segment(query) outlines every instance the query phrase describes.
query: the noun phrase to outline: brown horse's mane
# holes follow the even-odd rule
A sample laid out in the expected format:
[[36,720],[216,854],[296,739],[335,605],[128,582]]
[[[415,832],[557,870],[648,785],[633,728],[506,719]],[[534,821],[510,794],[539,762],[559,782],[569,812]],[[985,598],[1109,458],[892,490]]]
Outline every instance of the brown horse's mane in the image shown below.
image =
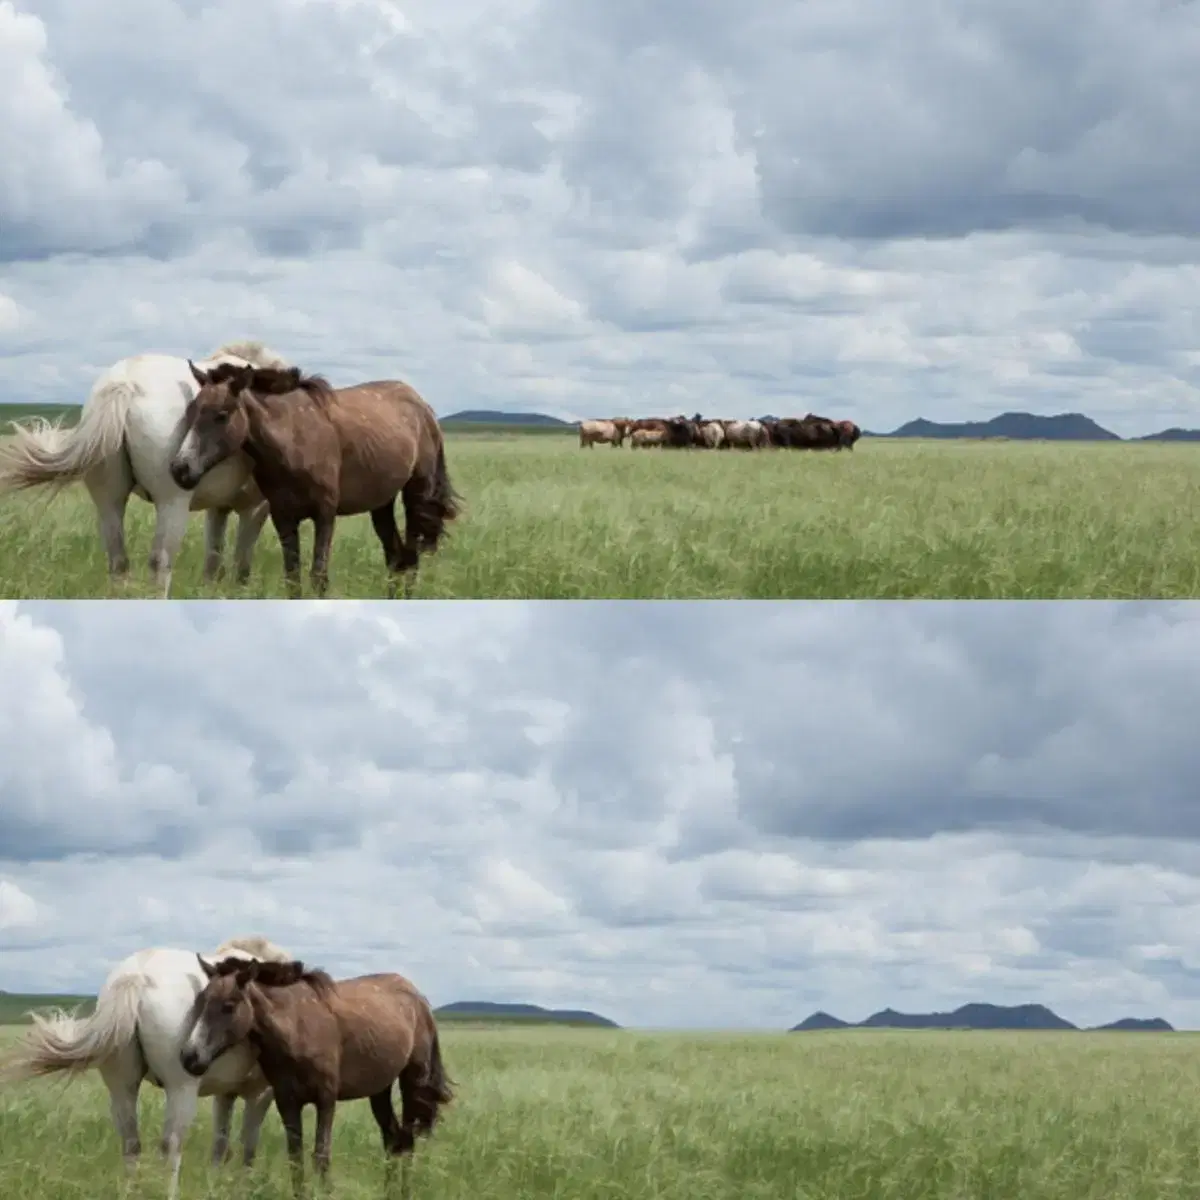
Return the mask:
[[244,387],[253,392],[265,396],[281,396],[297,390],[303,391],[315,400],[330,399],[333,394],[333,388],[323,376],[315,374],[304,374],[299,367],[281,368],[255,368],[248,373]]
[[326,993],[335,987],[332,976],[318,968],[308,968],[302,961],[274,962],[229,957],[216,964],[214,970],[215,976],[244,975],[248,977],[247,982],[252,982],[264,987],[288,987],[302,982],[307,984],[320,994]]
[[231,394],[236,395],[246,389],[261,396],[283,396],[295,391],[303,391],[317,402],[331,400],[335,390],[325,377],[315,374],[304,374],[299,367],[253,367],[248,365],[222,362],[207,371],[204,377],[209,385],[230,384]]

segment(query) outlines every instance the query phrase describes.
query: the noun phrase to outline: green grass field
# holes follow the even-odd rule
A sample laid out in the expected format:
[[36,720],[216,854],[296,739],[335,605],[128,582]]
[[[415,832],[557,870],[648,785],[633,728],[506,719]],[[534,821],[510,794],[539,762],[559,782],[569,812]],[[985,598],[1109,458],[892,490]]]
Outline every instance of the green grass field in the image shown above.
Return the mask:
[[[1193,1200],[1200,1192],[1200,1142],[1195,1133],[1200,1094],[1200,1039],[1186,1035],[914,1033],[706,1036],[518,1028],[484,1031],[449,1026],[444,1035],[446,1061],[460,1091],[433,1140],[419,1145],[412,1189],[413,1200],[727,1200]],[[123,1192],[120,1157],[102,1086],[91,1076],[77,1085],[35,1084],[0,1095],[0,1196],[68,1200],[121,1195],[162,1200],[165,1192],[155,1153],[162,1097],[148,1087],[143,1104],[144,1164],[132,1186]],[[260,1162],[247,1182],[234,1169],[214,1178],[206,1166],[210,1120],[206,1103],[186,1149],[183,1196],[285,1198],[289,1192],[278,1117],[268,1117]],[[340,1106],[334,1136],[334,1195],[348,1199],[381,1195],[383,1171],[375,1127],[365,1102]]]
[[84,1013],[90,1012],[94,1006],[95,996],[40,994],[33,995],[25,994],[0,992],[0,1026],[8,1026],[28,1023],[27,1013],[31,1010],[41,1010],[51,1008],[78,1009]]
[[[1191,445],[865,441],[851,454],[580,450],[572,436],[483,430],[448,432],[449,466],[467,507],[441,553],[425,561],[416,595],[424,598],[1200,598],[1200,548],[1190,515],[1200,510],[1200,448]],[[7,598],[78,598],[153,595],[144,567],[152,526],[152,508],[134,497],[129,510],[132,579],[117,590],[109,585],[89,499],[78,487],[49,502],[45,493],[11,497],[0,504],[0,596]],[[240,592],[229,582],[207,587],[201,581],[202,519],[197,515],[177,564],[173,594],[178,597],[282,596],[280,547],[270,526],[263,532],[251,585]],[[385,595],[385,571],[368,516],[339,521],[331,569],[331,597],[373,598]]]

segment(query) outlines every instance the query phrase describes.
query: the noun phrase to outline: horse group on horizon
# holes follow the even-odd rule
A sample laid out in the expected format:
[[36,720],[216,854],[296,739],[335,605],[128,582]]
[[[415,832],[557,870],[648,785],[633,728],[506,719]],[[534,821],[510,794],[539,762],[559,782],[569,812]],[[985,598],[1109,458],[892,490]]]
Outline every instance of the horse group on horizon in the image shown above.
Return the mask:
[[[0,493],[84,482],[95,507],[111,578],[120,580],[128,571],[124,514],[131,494],[153,502],[157,513],[149,566],[160,595],[169,597],[173,565],[193,511],[206,512],[204,579],[210,582],[222,576],[226,528],[231,512],[239,516],[234,565],[238,584],[248,582],[254,548],[268,515],[278,533],[289,595],[300,595],[299,525],[309,519],[315,524],[311,584],[318,596],[328,588],[328,562],[336,517],[369,512],[389,571],[388,596],[395,596],[401,578],[406,596],[412,593],[420,554],[435,551],[449,523],[460,514],[460,501],[447,471],[443,434],[433,408],[408,384],[391,379],[335,389],[320,376],[303,373],[257,341],[227,342],[199,363],[164,354],[143,354],[120,360],[97,379],[72,429],[40,420],[13,425],[12,437],[0,442]],[[403,500],[405,523],[402,536],[394,515],[397,496]]]
[[[309,1104],[317,1110],[312,1164],[319,1177],[327,1177],[332,1155],[332,1129],[338,1102],[368,1098],[387,1155],[389,1180],[397,1159],[402,1165],[404,1191],[417,1136],[432,1134],[441,1108],[453,1100],[453,1083],[444,1070],[433,1007],[408,979],[398,974],[372,974],[339,981],[298,961],[266,938],[257,935],[229,939],[210,955],[178,949],[142,949],[111,970],[88,1017],[57,1011],[30,1014],[33,1024],[17,1047],[0,1060],[0,1085],[65,1074],[70,1080],[91,1069],[98,1070],[109,1094],[111,1115],[127,1168],[134,1168],[141,1155],[137,1097],[143,1080],[165,1091],[165,1108],[161,1150],[168,1167],[168,1200],[178,1198],[183,1144],[201,1097],[214,1097],[211,1163],[216,1168],[228,1162],[232,1111],[238,1097],[245,1103],[241,1134],[244,1166],[254,1164],[262,1124],[273,1101],[283,1124],[295,1195],[301,1194],[304,1180],[302,1112]],[[393,1107],[392,1090],[397,1084],[402,1101],[399,1120]]]
[[729,419],[705,417],[698,413],[691,418],[681,415],[671,418],[638,418],[620,417],[582,421],[579,426],[579,444],[582,449],[605,443],[620,448],[628,440],[631,448],[712,449],[765,449],[770,447],[817,450],[852,450],[861,436],[861,428],[851,420],[836,420],[811,413],[802,418]]

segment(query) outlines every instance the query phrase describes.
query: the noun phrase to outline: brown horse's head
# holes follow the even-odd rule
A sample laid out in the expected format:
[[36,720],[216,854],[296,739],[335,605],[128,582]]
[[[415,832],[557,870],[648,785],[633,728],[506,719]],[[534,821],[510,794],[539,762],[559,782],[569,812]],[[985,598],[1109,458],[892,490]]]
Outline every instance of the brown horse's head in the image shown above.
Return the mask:
[[255,367],[222,363],[206,373],[189,361],[188,365],[200,389],[186,408],[184,437],[169,466],[171,476],[180,487],[192,491],[205,473],[241,449],[249,433],[249,421],[244,402],[244,395],[253,382],[256,372]]
[[333,983],[324,972],[308,970],[302,962],[269,962],[231,957],[214,964],[197,955],[198,960],[208,982],[197,997],[192,1010],[192,1025],[180,1053],[181,1064],[189,1074],[200,1078],[222,1053],[248,1038],[254,1030],[256,1018],[250,987],[288,987],[303,981],[319,990]]

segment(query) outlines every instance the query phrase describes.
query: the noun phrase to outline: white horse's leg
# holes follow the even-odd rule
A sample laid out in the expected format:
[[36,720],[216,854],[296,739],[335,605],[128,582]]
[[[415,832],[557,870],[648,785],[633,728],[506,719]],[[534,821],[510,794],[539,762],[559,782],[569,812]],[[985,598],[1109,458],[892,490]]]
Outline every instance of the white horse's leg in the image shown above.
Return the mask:
[[205,515],[205,555],[203,571],[204,581],[212,581],[221,577],[227,525],[230,512],[228,508],[209,508]]
[[164,599],[169,596],[173,563],[179,551],[186,533],[190,511],[189,497],[182,492],[178,496],[156,501],[156,523],[149,563],[151,571]]
[[129,566],[124,534],[124,522],[127,503],[133,489],[133,473],[127,458],[123,450],[97,466],[83,478],[97,511],[100,534],[107,558],[110,577],[117,578],[127,573]]
[[230,1132],[233,1110],[236,1100],[236,1096],[219,1094],[213,1097],[213,1135],[211,1157],[212,1165],[217,1168],[228,1161]]
[[123,1158],[127,1168],[131,1169],[135,1166],[141,1151],[138,1117],[138,1094],[144,1074],[144,1066],[136,1042],[122,1048],[119,1052],[99,1065],[99,1071],[110,1096],[110,1110],[114,1127],[121,1140]]
[[253,1164],[257,1151],[261,1131],[266,1115],[270,1111],[273,1100],[273,1091],[268,1088],[256,1096],[246,1097],[241,1130],[244,1165],[248,1167]]
[[236,578],[239,583],[244,583],[249,579],[254,549],[263,527],[269,515],[269,505],[263,501],[251,508],[239,510],[239,517],[235,548],[235,564]]
[[168,1194],[169,1200],[177,1200],[184,1138],[195,1116],[198,1103],[199,1081],[189,1077],[186,1082],[177,1081],[167,1087],[163,1133],[161,1146],[162,1152],[168,1163],[170,1178]]

